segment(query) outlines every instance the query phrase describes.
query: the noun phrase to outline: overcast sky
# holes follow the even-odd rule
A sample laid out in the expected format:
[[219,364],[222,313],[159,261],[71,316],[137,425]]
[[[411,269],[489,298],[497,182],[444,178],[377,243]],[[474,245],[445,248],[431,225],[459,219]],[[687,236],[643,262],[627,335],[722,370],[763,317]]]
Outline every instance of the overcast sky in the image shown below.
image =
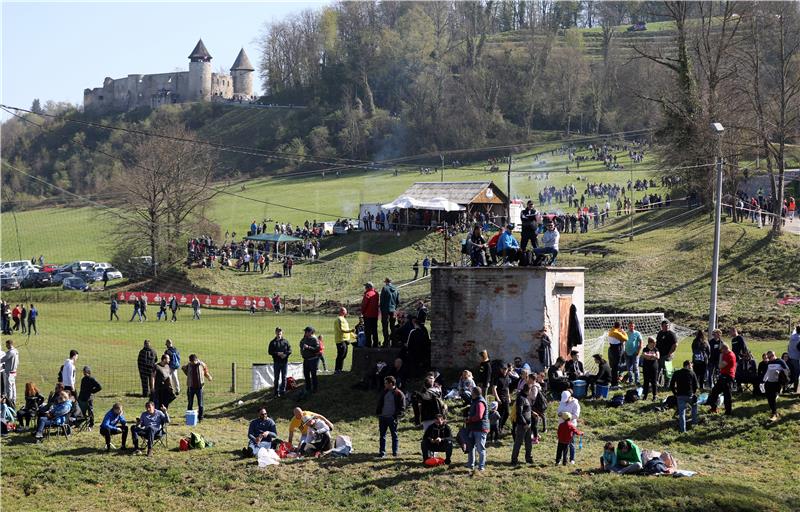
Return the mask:
[[[0,100],[7,105],[29,108],[33,99],[61,101],[82,104],[84,88],[102,87],[104,77],[120,78],[135,73],[146,74],[188,69],[188,55],[201,37],[213,58],[212,66],[215,73],[222,67],[227,71],[233,63],[240,48],[244,47],[254,67],[258,68],[259,56],[256,40],[265,23],[308,8],[318,8],[326,2],[247,2],[231,3],[209,2],[139,2],[135,3],[105,2],[18,2],[2,0],[2,85]],[[260,80],[256,77],[254,81],[255,92],[260,93]]]

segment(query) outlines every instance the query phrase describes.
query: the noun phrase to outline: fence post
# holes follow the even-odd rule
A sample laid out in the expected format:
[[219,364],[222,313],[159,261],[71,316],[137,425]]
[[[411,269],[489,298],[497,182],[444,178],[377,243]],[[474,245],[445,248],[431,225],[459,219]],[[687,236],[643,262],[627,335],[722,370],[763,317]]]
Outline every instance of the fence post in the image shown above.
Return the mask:
[[230,391],[233,393],[236,393],[236,363],[232,361],[231,366],[231,387]]

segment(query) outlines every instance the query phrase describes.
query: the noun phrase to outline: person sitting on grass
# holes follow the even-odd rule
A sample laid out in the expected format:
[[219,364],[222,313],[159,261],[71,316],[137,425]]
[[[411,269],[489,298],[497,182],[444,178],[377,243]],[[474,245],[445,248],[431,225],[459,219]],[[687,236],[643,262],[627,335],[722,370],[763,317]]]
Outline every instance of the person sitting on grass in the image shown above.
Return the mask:
[[617,461],[615,448],[612,442],[606,442],[604,446],[604,451],[600,458],[600,470],[603,472],[611,472],[613,468],[617,465]]
[[121,450],[126,450],[126,446],[129,429],[120,403],[114,403],[111,409],[105,415],[100,426],[100,433],[105,439],[107,452],[112,449],[111,438],[113,435],[122,434]]
[[332,447],[330,431],[332,430],[332,426],[328,421],[318,417],[311,417],[305,416],[303,419],[303,424],[306,430],[305,439],[299,448],[299,453],[308,455],[323,454],[329,451]]
[[257,456],[258,452],[261,448],[274,449],[280,445],[280,441],[277,436],[277,428],[275,422],[268,416],[266,408],[263,407],[258,410],[258,417],[250,422],[248,430],[248,448],[244,448],[245,455],[250,455]]
[[57,396],[54,403],[47,411],[44,415],[40,416],[37,430],[34,436],[39,443],[44,436],[44,430],[48,427],[55,424],[59,417],[67,416],[72,408],[72,403],[67,392],[62,390]]
[[423,462],[434,456],[436,452],[445,452],[445,464],[450,466],[453,449],[453,436],[450,428],[442,414],[437,414],[434,421],[425,431],[421,443],[421,447]]
[[475,386],[475,383],[472,377],[472,372],[468,370],[464,370],[459,381],[457,390],[458,392],[458,396],[466,403],[470,403],[472,399],[472,390]]
[[139,436],[145,436],[147,439],[147,456],[152,456],[152,445],[157,436],[162,432],[164,427],[169,421],[169,417],[166,412],[168,410],[162,405],[161,410],[157,410],[153,401],[146,402],[146,409],[137,421],[137,424],[131,428],[134,447],[137,455],[142,453],[139,447]]
[[319,414],[306,410],[305,411],[299,407],[295,407],[293,411],[293,417],[289,425],[288,441],[291,445],[293,440],[295,431],[300,431],[300,444],[304,443],[308,428],[304,419],[304,417],[311,417],[320,419],[327,424],[331,431],[333,428],[333,424],[323,416]]
[[640,449],[631,439],[626,439],[618,443],[616,453],[616,464],[610,467],[609,471],[621,474],[634,474],[640,472],[643,468]]

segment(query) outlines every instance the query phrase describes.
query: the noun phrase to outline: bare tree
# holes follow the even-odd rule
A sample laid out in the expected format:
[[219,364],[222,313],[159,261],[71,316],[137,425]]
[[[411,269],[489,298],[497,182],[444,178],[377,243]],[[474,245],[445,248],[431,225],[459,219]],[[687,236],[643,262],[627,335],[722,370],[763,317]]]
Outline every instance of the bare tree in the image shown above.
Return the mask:
[[180,260],[180,248],[183,237],[192,230],[193,223],[201,219],[203,210],[217,192],[212,186],[213,169],[216,159],[214,150],[207,145],[193,142],[194,136],[182,126],[170,123],[157,135],[134,135],[131,141],[125,173],[119,176],[111,185],[117,199],[114,206],[120,214],[113,217],[117,227],[115,233],[122,244],[148,247],[148,253],[152,259],[152,274],[157,275],[159,262],[170,264]]

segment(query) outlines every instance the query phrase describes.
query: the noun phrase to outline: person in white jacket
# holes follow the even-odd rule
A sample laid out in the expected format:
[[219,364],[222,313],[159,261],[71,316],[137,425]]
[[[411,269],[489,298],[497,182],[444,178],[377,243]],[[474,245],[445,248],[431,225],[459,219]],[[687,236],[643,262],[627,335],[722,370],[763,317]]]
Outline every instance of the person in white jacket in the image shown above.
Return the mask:
[[[557,414],[564,412],[569,412],[572,418],[570,421],[577,429],[578,423],[578,419],[580,416],[581,408],[578,400],[572,396],[572,392],[570,390],[566,390],[561,393],[561,399],[557,410]],[[564,420],[560,418],[559,423],[563,422]]]
[[541,240],[542,246],[534,249],[534,253],[538,256],[550,254],[551,258],[547,265],[552,266],[554,265],[559,251],[559,243],[560,235],[554,222],[551,221],[546,224],[546,228]]

